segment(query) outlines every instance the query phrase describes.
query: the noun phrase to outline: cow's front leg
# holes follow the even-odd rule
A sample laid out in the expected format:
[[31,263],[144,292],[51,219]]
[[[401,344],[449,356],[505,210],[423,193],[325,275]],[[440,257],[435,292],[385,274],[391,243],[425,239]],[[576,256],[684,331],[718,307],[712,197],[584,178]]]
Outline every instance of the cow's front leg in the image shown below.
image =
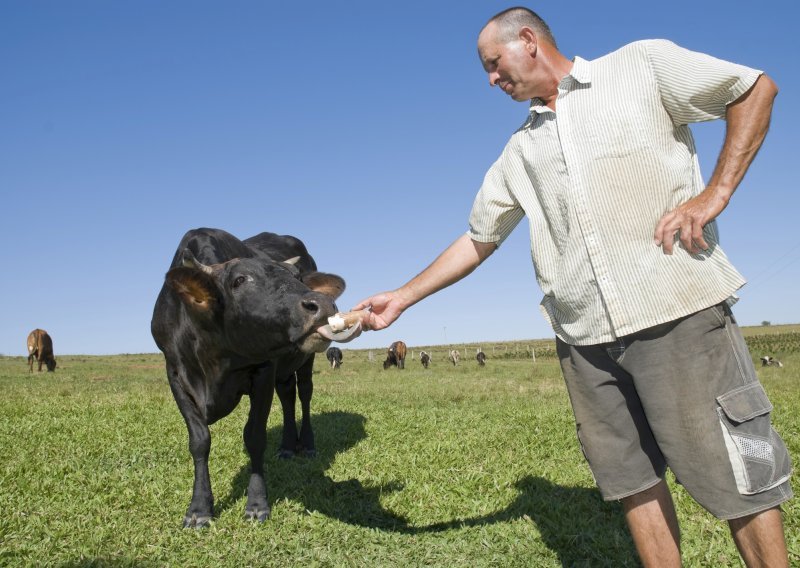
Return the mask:
[[194,481],[192,499],[183,521],[183,528],[201,528],[209,525],[213,518],[213,501],[208,464],[211,443],[210,432],[207,424],[198,417],[191,418],[187,417],[186,420],[189,431],[189,447],[194,463]]
[[316,457],[316,451],[313,431],[311,424],[311,416],[310,405],[313,393],[313,371],[314,355],[297,371],[297,389],[301,407],[302,418],[298,444],[306,457]]
[[200,394],[193,397],[188,394],[186,390],[189,381],[180,378],[182,371],[176,369],[168,363],[167,370],[173,395],[187,426],[189,442],[189,448],[194,464],[194,482],[191,502],[183,520],[184,528],[199,528],[209,525],[213,517],[213,501],[208,464],[211,441],[210,433],[205,415],[200,410],[196,402]]
[[275,365],[270,365],[258,369],[254,374],[250,396],[250,411],[243,435],[244,443],[250,457],[251,473],[247,493],[247,502],[245,512],[245,518],[262,522],[270,517],[271,511],[268,500],[264,471],[264,462],[263,458],[266,447],[266,426],[273,398],[275,379]]
[[298,440],[295,409],[296,401],[296,390],[297,378],[296,373],[292,373],[287,377],[276,377],[275,389],[277,390],[278,396],[281,403],[283,415],[283,428],[281,444],[278,451],[278,457],[284,459],[288,459],[294,456],[297,450]]

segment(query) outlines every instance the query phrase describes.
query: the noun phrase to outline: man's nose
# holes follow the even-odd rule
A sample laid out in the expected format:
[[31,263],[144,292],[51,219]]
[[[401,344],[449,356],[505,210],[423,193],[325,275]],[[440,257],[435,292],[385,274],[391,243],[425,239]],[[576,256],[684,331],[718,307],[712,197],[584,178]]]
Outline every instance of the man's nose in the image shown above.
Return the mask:
[[497,82],[499,79],[499,74],[496,72],[490,72],[489,74],[488,72],[488,77],[490,86],[492,87],[496,86]]

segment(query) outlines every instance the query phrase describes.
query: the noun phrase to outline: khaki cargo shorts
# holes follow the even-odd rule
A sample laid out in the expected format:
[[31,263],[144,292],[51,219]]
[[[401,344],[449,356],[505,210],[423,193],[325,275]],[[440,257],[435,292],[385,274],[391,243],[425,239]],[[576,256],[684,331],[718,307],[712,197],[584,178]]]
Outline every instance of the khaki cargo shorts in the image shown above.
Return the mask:
[[557,340],[557,349],[575,416],[578,438],[604,500],[618,500],[652,487],[662,480],[667,466],[696,501],[719,519],[733,519],[769,509],[792,497],[789,481],[791,465],[785,444],[769,422],[772,405],[757,378],[748,349],[728,307],[722,303],[683,318],[626,336],[612,343],[588,346],[572,346]]

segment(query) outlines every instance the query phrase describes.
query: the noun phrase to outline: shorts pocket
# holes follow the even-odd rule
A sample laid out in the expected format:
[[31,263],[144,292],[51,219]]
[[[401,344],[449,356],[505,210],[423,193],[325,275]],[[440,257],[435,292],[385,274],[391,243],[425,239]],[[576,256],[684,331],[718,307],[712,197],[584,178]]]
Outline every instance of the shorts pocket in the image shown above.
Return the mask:
[[716,398],[719,405],[718,412],[725,442],[739,493],[745,495],[751,495],[768,490],[786,481],[790,477],[791,465],[785,444],[770,423],[770,413],[773,408],[761,384],[757,382],[736,389]]

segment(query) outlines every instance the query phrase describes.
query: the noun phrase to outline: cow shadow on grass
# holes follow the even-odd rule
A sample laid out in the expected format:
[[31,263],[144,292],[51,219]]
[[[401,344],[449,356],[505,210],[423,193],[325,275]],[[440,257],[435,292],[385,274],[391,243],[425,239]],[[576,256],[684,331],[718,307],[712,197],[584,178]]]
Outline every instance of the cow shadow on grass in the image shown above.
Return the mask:
[[[280,427],[271,428],[268,433],[269,450],[265,462],[269,499],[275,515],[275,504],[285,500],[301,504],[304,510],[321,514],[349,524],[411,535],[434,533],[520,521],[533,523],[545,545],[559,556],[562,565],[602,565],[609,557],[637,558],[635,548],[626,528],[620,504],[603,502],[598,489],[557,485],[542,477],[526,476],[516,483],[518,497],[505,508],[490,514],[471,518],[459,518],[424,526],[414,525],[400,515],[381,506],[381,495],[404,489],[399,483],[371,486],[364,485],[357,479],[335,481],[325,474],[337,457],[366,439],[366,417],[346,412],[324,412],[313,417],[318,453],[315,459],[296,458],[291,460],[280,460],[275,455],[275,447],[280,438]],[[249,465],[244,465],[232,482],[229,494],[218,502],[219,511],[240,505],[238,501],[245,496],[249,478]]]
[[[366,527],[399,530],[408,526],[407,520],[383,508],[380,503],[381,494],[402,489],[398,483],[381,486],[365,486],[357,479],[334,481],[326,473],[333,463],[337,455],[344,453],[366,438],[366,418],[362,415],[345,412],[326,412],[313,415],[312,421],[317,449],[317,457],[311,459],[298,457],[288,460],[276,458],[277,445],[281,438],[281,426],[270,428],[267,433],[268,446],[265,458],[265,476],[268,492],[268,499],[275,515],[275,503],[285,500],[302,503],[304,510],[320,513],[347,523]],[[250,472],[249,464],[245,463],[232,482],[229,494],[221,499],[214,508],[220,511],[236,506],[237,501],[246,495]]]

